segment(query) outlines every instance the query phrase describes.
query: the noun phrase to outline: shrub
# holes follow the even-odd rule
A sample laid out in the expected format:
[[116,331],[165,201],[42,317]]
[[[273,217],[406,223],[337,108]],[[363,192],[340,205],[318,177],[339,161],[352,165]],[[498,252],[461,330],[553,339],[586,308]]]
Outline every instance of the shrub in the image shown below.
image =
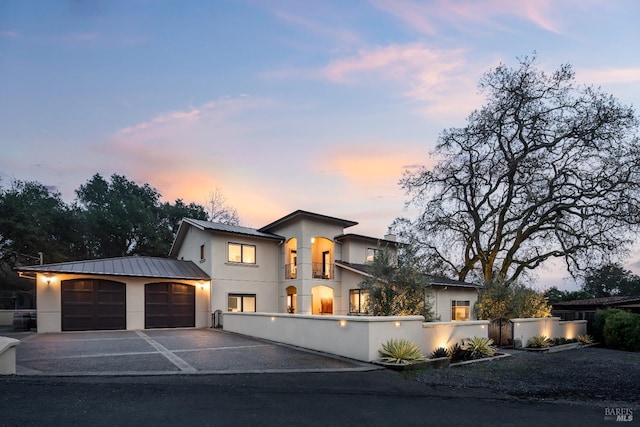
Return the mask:
[[432,359],[446,357],[450,357],[450,356],[448,352],[444,347],[439,347],[431,353],[430,358]]
[[577,339],[581,344],[586,345],[593,344],[593,338],[589,335],[578,335]]
[[607,316],[603,331],[605,345],[612,348],[633,351],[640,351],[640,315],[625,311],[620,310],[616,310],[616,312],[612,313]]
[[416,344],[404,339],[392,339],[384,343],[379,351],[381,362],[400,364],[407,364],[426,360],[420,349]]
[[469,360],[472,358],[469,352],[461,347],[458,343],[448,349],[449,356],[452,363]]
[[609,317],[614,315],[618,313],[623,311],[621,309],[610,309],[598,310],[596,313],[593,330],[594,338],[597,341],[603,343],[605,342],[604,335],[604,327]]
[[537,335],[539,336],[534,336],[530,338],[527,342],[527,347],[532,348],[546,348],[550,346],[551,346],[552,342],[550,339],[543,335]]
[[471,359],[477,359],[494,356],[496,352],[496,348],[493,345],[493,340],[485,337],[473,337],[469,339],[466,339],[461,347],[464,350],[468,352]]

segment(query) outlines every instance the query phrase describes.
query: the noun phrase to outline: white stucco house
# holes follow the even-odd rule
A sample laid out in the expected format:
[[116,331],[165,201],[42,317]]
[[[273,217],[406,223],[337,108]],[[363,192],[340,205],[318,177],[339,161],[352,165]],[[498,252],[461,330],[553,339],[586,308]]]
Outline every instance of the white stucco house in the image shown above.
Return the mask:
[[[36,278],[38,327],[39,332],[71,330],[120,329],[140,329],[162,327],[211,327],[213,312],[261,312],[324,315],[363,315],[367,294],[358,286],[367,274],[367,264],[373,260],[376,250],[385,249],[395,251],[398,245],[393,235],[378,238],[345,233],[345,229],[357,225],[354,221],[299,210],[258,229],[183,218],[168,258],[130,257],[22,267],[19,272]],[[426,292],[437,315],[442,322],[473,320],[473,308],[478,296],[478,286],[469,283],[429,276],[432,287]]]

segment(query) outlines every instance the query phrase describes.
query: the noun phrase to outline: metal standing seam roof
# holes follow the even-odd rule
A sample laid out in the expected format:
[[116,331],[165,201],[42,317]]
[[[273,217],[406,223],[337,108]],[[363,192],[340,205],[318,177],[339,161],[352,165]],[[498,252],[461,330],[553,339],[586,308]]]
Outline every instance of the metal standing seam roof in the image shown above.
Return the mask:
[[15,270],[23,272],[52,273],[87,274],[117,276],[148,277],[171,279],[196,280],[210,280],[210,276],[192,262],[168,258],[133,256],[124,257],[90,260],[31,266],[16,267]]
[[[427,279],[431,285],[442,286],[448,286],[466,288],[482,288],[482,286],[476,284],[450,279],[440,277],[426,274],[423,274]],[[350,263],[343,261],[336,261],[335,264],[339,266],[364,275],[369,275],[369,266],[365,264],[358,264]]]
[[260,231],[252,228],[225,224],[200,220],[185,218],[183,221],[203,229],[206,230],[217,231],[235,234],[278,240],[285,240],[284,237],[274,234]]

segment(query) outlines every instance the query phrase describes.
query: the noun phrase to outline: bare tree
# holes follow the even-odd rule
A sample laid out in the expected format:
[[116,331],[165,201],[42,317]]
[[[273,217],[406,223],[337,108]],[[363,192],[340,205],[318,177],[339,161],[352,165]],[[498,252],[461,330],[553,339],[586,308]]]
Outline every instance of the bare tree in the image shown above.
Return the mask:
[[210,193],[206,203],[207,211],[210,221],[232,225],[240,225],[240,219],[238,214],[236,208],[228,205],[227,200],[220,187],[216,187],[215,191]]
[[617,99],[595,88],[576,85],[571,67],[565,64],[551,75],[536,68],[535,57],[520,59],[516,69],[501,65],[484,75],[478,87],[486,96],[486,105],[470,114],[465,127],[447,129],[441,134],[435,153],[438,160],[432,171],[424,168],[414,172],[406,172],[400,183],[410,198],[408,204],[418,208],[420,213],[415,220],[398,219],[396,223],[402,232],[416,240],[437,265],[443,266],[462,281],[473,271],[486,281],[498,279],[512,282],[552,258],[563,258],[572,275],[623,253],[634,240],[640,220],[640,152],[637,133],[638,120],[632,107],[621,105]]

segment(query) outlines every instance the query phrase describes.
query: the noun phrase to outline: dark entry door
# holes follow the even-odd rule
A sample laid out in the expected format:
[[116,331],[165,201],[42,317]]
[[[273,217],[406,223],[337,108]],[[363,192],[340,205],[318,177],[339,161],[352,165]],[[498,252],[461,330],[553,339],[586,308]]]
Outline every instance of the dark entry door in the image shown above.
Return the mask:
[[126,284],[114,281],[91,279],[64,280],[61,285],[61,311],[62,321],[61,330],[66,331],[99,330],[113,330],[126,329]]
[[154,328],[195,327],[195,287],[193,286],[176,283],[151,283],[145,285],[145,328],[149,329]]

